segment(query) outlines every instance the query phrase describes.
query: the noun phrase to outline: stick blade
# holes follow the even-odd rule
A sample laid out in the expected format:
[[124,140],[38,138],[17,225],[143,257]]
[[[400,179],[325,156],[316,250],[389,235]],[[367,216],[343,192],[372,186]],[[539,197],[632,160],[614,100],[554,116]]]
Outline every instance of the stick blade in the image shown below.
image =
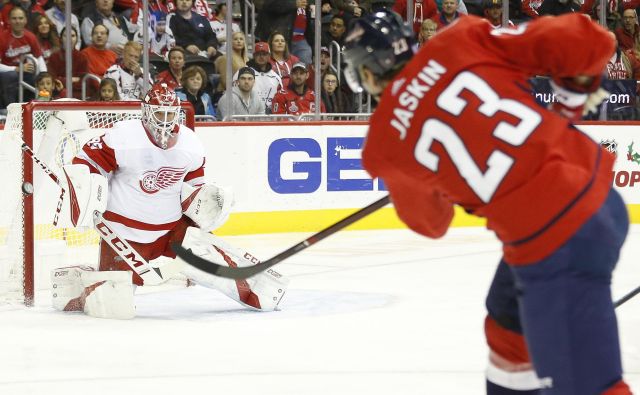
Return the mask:
[[194,254],[191,250],[183,247],[179,243],[174,243],[171,247],[178,257],[179,257],[187,263],[196,268],[210,274],[219,277],[240,280],[246,279],[260,272],[260,268],[256,268],[255,266],[239,268],[241,267],[232,268],[215,263],[207,260]]

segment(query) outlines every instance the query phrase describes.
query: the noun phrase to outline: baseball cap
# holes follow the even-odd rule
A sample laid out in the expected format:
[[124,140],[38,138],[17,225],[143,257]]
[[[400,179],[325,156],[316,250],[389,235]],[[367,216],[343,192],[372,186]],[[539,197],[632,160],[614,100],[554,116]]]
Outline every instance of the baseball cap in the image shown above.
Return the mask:
[[238,79],[241,75],[245,74],[249,74],[255,77],[255,73],[253,69],[250,67],[243,67],[239,69],[238,74]]
[[305,71],[307,71],[307,67],[305,63],[301,62],[294,63],[291,70],[293,70],[297,68],[301,68]]
[[270,53],[270,49],[268,43],[264,42],[257,42],[255,45],[254,49],[254,53],[258,53],[262,52],[265,53]]
[[488,0],[485,7],[488,8],[493,8],[502,7],[502,0]]
[[330,52],[328,48],[329,47],[324,46],[320,48],[321,53],[331,54],[330,53]]

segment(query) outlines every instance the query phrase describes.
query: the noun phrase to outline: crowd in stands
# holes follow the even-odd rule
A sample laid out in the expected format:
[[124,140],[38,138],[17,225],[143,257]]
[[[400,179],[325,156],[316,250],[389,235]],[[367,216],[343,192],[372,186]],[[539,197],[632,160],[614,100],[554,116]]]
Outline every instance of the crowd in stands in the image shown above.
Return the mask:
[[[320,72],[320,108],[325,113],[352,113],[359,110],[363,98],[350,91],[344,80],[338,58],[351,21],[380,7],[392,8],[402,15],[413,14],[412,24],[420,45],[424,45],[441,29],[465,14],[475,14],[485,18],[497,29],[503,25],[503,0],[414,0],[410,11],[405,0],[322,0],[322,7],[317,10],[315,0],[235,0],[230,9],[227,0],[148,0],[150,73],[144,73],[142,67],[143,51],[142,0],[84,0],[73,2],[71,18],[72,62],[72,98],[93,100],[141,100],[144,85],[162,81],[195,106],[196,114],[220,120],[233,115],[302,114],[316,111],[315,75]],[[23,100],[66,97],[66,27],[65,0],[0,0],[0,112],[19,99],[19,77],[36,90],[23,89]],[[607,22],[618,43],[618,49],[608,66],[609,79],[640,79],[640,28],[635,7],[640,5],[640,0],[624,0],[619,2],[608,1]],[[519,23],[542,15],[569,12],[582,12],[598,20],[599,0],[523,0],[509,2],[509,16]],[[257,13],[253,35],[241,29],[245,1],[254,3]],[[316,41],[314,30],[316,17],[322,20],[320,70],[315,70],[313,51]],[[234,17],[231,42],[227,43],[226,15],[231,12]],[[227,87],[227,56],[231,56],[232,87]],[[516,27],[510,19],[506,27]],[[96,76],[83,81],[88,74]]]

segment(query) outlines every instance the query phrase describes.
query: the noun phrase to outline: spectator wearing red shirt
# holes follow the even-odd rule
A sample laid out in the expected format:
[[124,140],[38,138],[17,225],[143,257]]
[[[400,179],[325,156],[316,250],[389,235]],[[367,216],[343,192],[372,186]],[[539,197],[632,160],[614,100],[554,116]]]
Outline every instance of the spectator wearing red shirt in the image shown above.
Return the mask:
[[[293,65],[291,72],[291,82],[286,88],[275,95],[272,102],[272,114],[286,114],[297,115],[315,112],[315,94],[313,90],[308,87],[306,83],[309,74],[306,64],[299,62]],[[325,105],[321,102],[321,112],[326,112]]]
[[[89,73],[101,78],[109,67],[116,62],[118,55],[113,51],[107,48],[107,44],[109,35],[109,31],[107,27],[101,24],[95,24],[92,29],[91,34],[91,40],[92,44],[81,51],[81,55],[85,58],[87,67],[86,71]],[[89,96],[93,96],[97,91],[99,85],[95,80],[91,80],[88,85],[90,88]]]
[[[24,81],[33,86],[35,75],[39,72],[47,71],[47,67],[43,58],[41,48],[35,35],[31,32],[25,29],[27,22],[27,12],[23,9],[19,7],[13,7],[9,13],[9,19],[10,29],[3,32],[0,36],[0,78],[1,98],[0,108],[4,108],[10,104],[17,101],[18,97],[19,71],[20,59],[21,55],[31,55],[36,59],[35,64],[30,60],[26,59],[24,62]],[[27,96],[30,96],[30,92],[27,92]]]
[[157,74],[155,78],[155,83],[166,83],[170,90],[174,90],[181,87],[182,74],[185,63],[185,52],[183,48],[179,47],[175,47],[169,50],[168,55],[169,68]]
[[[85,56],[82,55],[80,51],[76,49],[76,44],[79,39],[77,29],[72,27],[71,31],[72,45],[72,75],[73,97],[77,99],[82,99],[81,94],[81,79],[88,70],[87,60]],[[66,88],[66,48],[65,43],[66,37],[65,33],[67,28],[63,28],[61,32],[61,39],[62,43],[61,50],[51,55],[47,63],[48,71],[64,84]]]
[[616,29],[615,30],[615,35],[620,47],[623,50],[633,49],[635,41],[639,38],[640,27],[638,23],[637,14],[634,8],[624,9],[622,16],[622,26]]

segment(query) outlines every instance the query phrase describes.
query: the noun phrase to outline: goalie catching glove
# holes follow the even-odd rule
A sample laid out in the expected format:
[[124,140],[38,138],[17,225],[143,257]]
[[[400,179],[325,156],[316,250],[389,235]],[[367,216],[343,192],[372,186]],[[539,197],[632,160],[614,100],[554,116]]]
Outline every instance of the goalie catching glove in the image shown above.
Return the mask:
[[[550,106],[551,110],[567,118],[573,122],[577,122],[589,113],[596,112],[598,107],[608,96],[609,92],[600,87],[601,81],[601,77],[594,77],[590,79],[586,77],[556,79],[550,80],[550,85],[553,91],[555,99]],[[579,83],[579,78],[583,78],[587,83]]]
[[202,231],[210,232],[222,226],[227,220],[234,204],[233,190],[212,184],[206,184],[196,188],[186,183],[183,183],[181,194],[182,209],[184,214],[195,222]]
[[67,182],[68,197],[70,205],[69,216],[74,227],[89,226],[93,226],[93,215],[94,211],[98,211],[102,213],[106,210],[108,191],[108,182],[106,178],[100,174],[91,173],[88,166],[80,164],[72,164],[63,166]]

